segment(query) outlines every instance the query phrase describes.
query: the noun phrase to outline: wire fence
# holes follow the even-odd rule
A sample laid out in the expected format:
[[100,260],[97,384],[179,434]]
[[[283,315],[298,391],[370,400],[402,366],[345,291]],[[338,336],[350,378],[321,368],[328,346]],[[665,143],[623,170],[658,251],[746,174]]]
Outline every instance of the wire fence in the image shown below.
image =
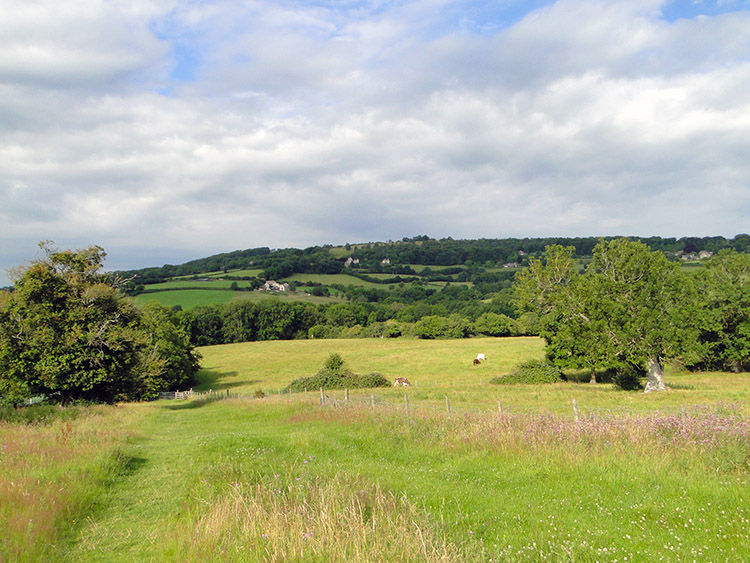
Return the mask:
[[[231,399],[254,400],[273,398],[295,402],[317,402],[321,407],[342,408],[349,406],[380,408],[387,408],[394,411],[400,411],[408,417],[424,411],[432,412],[485,414],[489,413],[510,414],[511,410],[510,405],[501,401],[485,403],[481,405],[474,404],[470,406],[452,401],[450,394],[444,394],[442,400],[430,399],[416,400],[406,392],[396,398],[364,389],[321,389],[294,393],[290,390],[277,389],[272,391],[256,390],[253,394],[241,393],[233,393],[227,389],[221,390],[195,391],[191,389],[185,391],[163,392],[159,394],[159,399],[178,399],[202,402],[210,402]],[[576,399],[572,399],[570,411],[576,421],[581,415]]]

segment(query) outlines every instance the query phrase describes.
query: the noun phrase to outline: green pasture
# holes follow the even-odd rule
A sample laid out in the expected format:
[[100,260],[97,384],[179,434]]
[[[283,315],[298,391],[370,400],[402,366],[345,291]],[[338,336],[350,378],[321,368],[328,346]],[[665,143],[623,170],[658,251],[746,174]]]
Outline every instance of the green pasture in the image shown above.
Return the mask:
[[156,291],[168,289],[229,289],[234,282],[239,287],[249,287],[248,281],[218,280],[203,281],[190,279],[181,279],[144,286],[146,290],[151,290]]
[[404,274],[379,273],[371,273],[369,272],[365,274],[369,277],[376,279],[384,280],[393,278],[399,275],[403,277],[407,277],[410,275]]
[[[199,274],[198,273],[198,277],[215,277],[225,275],[222,269],[221,271],[207,272]],[[176,280],[191,279],[197,276],[195,274],[189,274],[181,276],[175,276],[170,279]]]
[[434,272],[440,271],[447,268],[453,268],[460,265],[443,266],[435,265],[410,264],[409,264],[404,265],[409,267],[416,271],[417,273],[421,273],[425,268],[429,268]]
[[386,285],[365,281],[350,275],[344,274],[315,274],[297,273],[278,281],[291,282],[295,282],[299,284],[306,282],[318,283],[324,285],[328,285],[339,284],[345,286],[351,285],[361,287],[381,289],[387,288]]
[[150,301],[154,301],[170,308],[179,305],[185,310],[204,305],[212,305],[230,302],[239,292],[224,290],[198,289],[184,289],[141,294],[129,298],[137,305],[145,303]]
[[138,305],[150,301],[155,301],[170,308],[179,304],[185,311],[198,306],[228,303],[235,300],[250,300],[254,301],[266,299],[279,299],[285,301],[301,301],[313,303],[325,303],[340,302],[340,299],[308,295],[302,292],[279,293],[273,294],[260,291],[233,291],[218,288],[214,289],[183,289],[162,291],[142,294],[128,298]]
[[[615,412],[651,410],[676,410],[689,405],[718,403],[723,401],[740,402],[750,406],[750,377],[745,375],[693,374],[667,367],[666,382],[675,386],[670,392],[648,394],[619,391],[610,384],[593,385],[571,381],[552,385],[495,385],[488,382],[494,377],[508,373],[522,361],[543,358],[544,341],[536,337],[478,338],[454,340],[383,339],[345,339],[251,342],[199,348],[203,357],[201,381],[196,390],[229,390],[233,393],[251,394],[258,390],[272,395],[296,378],[315,374],[331,352],[340,354],[355,373],[379,372],[392,381],[397,377],[408,377],[413,387],[376,390],[384,401],[401,402],[406,390],[413,405],[443,405],[447,395],[454,408],[476,410],[504,408],[519,412],[548,412],[570,413],[574,398],[582,413],[598,412],[602,409]],[[351,391],[351,395],[367,401],[371,392]],[[485,354],[486,360],[474,366],[473,359],[480,353]],[[570,374],[580,376],[581,380],[588,381],[588,374]]]
[[243,269],[239,270],[232,270],[225,272],[217,272],[205,275],[205,277],[220,277],[224,276],[247,277],[259,277],[263,270],[261,269]]

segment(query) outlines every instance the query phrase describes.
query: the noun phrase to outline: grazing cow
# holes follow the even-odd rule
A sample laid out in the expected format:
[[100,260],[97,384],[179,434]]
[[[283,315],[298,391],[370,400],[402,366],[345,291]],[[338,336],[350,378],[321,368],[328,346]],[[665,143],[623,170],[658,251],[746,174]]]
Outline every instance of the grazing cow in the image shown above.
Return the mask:
[[480,360],[484,360],[486,359],[485,354],[481,353],[477,354],[477,359]]
[[477,358],[476,357],[473,361],[473,365],[478,365],[480,364],[480,360]]
[[411,386],[411,385],[408,379],[403,377],[397,377],[394,382],[394,386]]

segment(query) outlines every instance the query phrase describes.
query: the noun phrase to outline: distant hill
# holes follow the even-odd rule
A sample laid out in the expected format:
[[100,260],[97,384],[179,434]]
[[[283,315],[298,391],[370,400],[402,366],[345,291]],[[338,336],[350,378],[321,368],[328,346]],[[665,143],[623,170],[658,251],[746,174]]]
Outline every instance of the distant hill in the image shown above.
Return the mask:
[[[260,271],[257,276],[237,276],[241,278],[280,279],[296,274],[338,274],[345,271],[349,259],[349,271],[364,273],[385,273],[397,275],[416,274],[415,266],[449,266],[497,268],[514,264],[522,265],[531,256],[537,256],[544,252],[545,247],[552,244],[575,247],[577,258],[589,257],[593,248],[602,237],[571,237],[479,239],[435,239],[423,235],[398,241],[357,243],[338,246],[327,245],[304,248],[272,249],[264,247],[222,253],[176,265],[166,264],[159,267],[151,267],[115,273],[121,277],[132,278],[139,284],[160,283],[174,278],[252,269]],[[634,240],[638,240],[676,260],[683,256],[699,256],[700,252],[714,253],[724,248],[732,248],[740,252],[750,253],[750,234],[740,234],[731,239],[718,236],[673,238],[651,237],[628,237]]]

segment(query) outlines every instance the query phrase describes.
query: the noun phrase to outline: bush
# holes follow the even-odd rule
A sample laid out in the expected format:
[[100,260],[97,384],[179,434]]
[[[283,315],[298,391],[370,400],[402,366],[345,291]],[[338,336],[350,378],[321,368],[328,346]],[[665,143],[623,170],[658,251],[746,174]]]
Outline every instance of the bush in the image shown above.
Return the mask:
[[291,382],[283,391],[288,392],[302,392],[306,390],[327,389],[348,389],[382,387],[389,387],[390,383],[383,375],[374,372],[364,375],[357,375],[347,368],[343,360],[339,354],[330,354],[323,367],[314,376],[298,378]]
[[82,410],[78,407],[62,407],[58,405],[46,404],[36,404],[32,405],[19,407],[0,407],[0,422],[20,424],[48,424],[58,420],[72,420],[78,418]]
[[363,384],[359,387],[361,388],[388,387],[392,384],[381,374],[377,372],[371,372],[371,373],[360,376],[360,382]]
[[641,383],[641,378],[646,375],[646,371],[637,366],[628,365],[609,369],[605,371],[605,378],[612,382],[618,388],[624,390],[641,390],[643,387]]
[[493,378],[489,383],[498,384],[536,384],[555,383],[564,381],[565,379],[559,368],[545,361],[530,361],[519,365],[513,372],[504,376]]

